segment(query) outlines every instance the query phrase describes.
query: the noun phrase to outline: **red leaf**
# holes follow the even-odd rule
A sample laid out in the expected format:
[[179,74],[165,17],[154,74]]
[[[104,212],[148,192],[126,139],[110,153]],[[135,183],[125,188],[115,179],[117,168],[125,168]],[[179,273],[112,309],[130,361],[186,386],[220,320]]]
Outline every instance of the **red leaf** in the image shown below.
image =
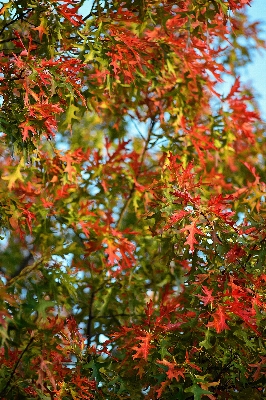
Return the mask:
[[189,234],[185,243],[189,245],[192,252],[194,251],[194,244],[197,244],[198,242],[195,238],[195,234],[198,233],[196,234],[204,235],[204,234],[201,230],[196,227],[196,220],[194,220],[190,225],[186,225],[185,227],[180,230],[181,232],[185,231],[189,231]]
[[[75,26],[78,26],[82,24],[83,23],[82,16],[78,15],[77,12],[79,8],[79,6],[73,7],[69,7],[69,4],[64,4],[58,7],[58,9],[59,13],[65,17],[68,20]],[[69,1],[66,2],[69,3]]]
[[169,229],[172,225],[179,221],[185,216],[190,213],[188,211],[180,210],[174,213],[173,213],[167,225],[165,225],[164,230],[165,230]]
[[248,162],[245,162],[243,163],[245,166],[250,172],[254,177],[255,179],[253,183],[252,181],[252,185],[258,185],[260,182],[260,177],[256,172],[256,171],[255,167],[250,165]]
[[162,381],[160,388],[157,390],[155,391],[158,393],[157,398],[160,398],[166,386],[167,387],[168,387],[170,382],[171,381],[167,380],[163,382]]
[[259,379],[260,377],[260,375],[266,375],[266,371],[261,371],[262,369],[266,369],[266,357],[260,356],[261,360],[261,361],[254,364],[249,364],[250,367],[257,368],[254,374],[253,373],[253,377],[255,381]]
[[28,121],[26,121],[22,123],[18,126],[21,128],[22,128],[23,132],[22,134],[23,140],[24,141],[29,138],[29,132],[32,132],[34,135],[37,134],[37,133],[34,127],[30,125]]
[[240,82],[239,77],[238,77],[235,82],[230,91],[226,99],[228,99],[235,95],[235,94],[239,92],[240,86]]
[[155,347],[150,344],[150,343],[152,336],[152,334],[148,332],[146,332],[146,336],[142,337],[138,337],[136,338],[142,342],[142,343],[139,344],[139,346],[135,346],[131,349],[136,350],[136,354],[133,355],[133,359],[139,358],[143,358],[146,362],[148,357],[150,348]]
[[157,363],[160,364],[164,365],[168,367],[167,376],[171,381],[174,377],[178,382],[180,377],[181,376],[184,380],[185,378],[184,374],[185,370],[184,368],[180,368],[174,363],[168,362],[168,361],[164,359],[165,360],[157,360]]
[[116,245],[114,245],[114,243],[108,239],[104,239],[102,242],[107,244],[107,246],[105,249],[105,253],[107,254],[108,258],[108,262],[112,265],[113,265],[119,261],[120,257],[117,253],[118,249]]
[[212,295],[213,289],[209,289],[205,286],[202,286],[202,291],[204,292],[205,296],[200,295],[196,295],[202,300],[200,301],[203,301],[205,307],[208,304],[213,302],[214,298]]
[[225,258],[228,263],[233,263],[239,259],[240,259],[247,254],[246,253],[241,247],[236,244],[227,252]]
[[191,362],[190,362],[189,358],[189,354],[187,350],[186,351],[186,357],[185,361],[187,365],[188,365],[192,368],[200,372],[202,372],[202,369],[198,366],[195,364]]
[[223,307],[219,305],[217,310],[212,315],[212,316],[214,319],[213,321],[208,323],[207,326],[208,327],[213,327],[216,331],[218,333],[222,332],[223,330],[230,329],[228,325],[226,323],[226,319],[228,319],[230,318],[226,315]]

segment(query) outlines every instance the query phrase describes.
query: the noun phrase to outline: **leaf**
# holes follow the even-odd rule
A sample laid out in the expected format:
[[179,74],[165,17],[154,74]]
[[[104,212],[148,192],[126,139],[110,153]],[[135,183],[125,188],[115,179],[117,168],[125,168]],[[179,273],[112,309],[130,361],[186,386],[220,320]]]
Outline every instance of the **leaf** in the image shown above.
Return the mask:
[[93,371],[92,376],[92,378],[96,380],[96,382],[100,382],[102,378],[101,377],[101,373],[100,373],[102,366],[102,364],[94,360],[91,360],[89,363],[84,365],[85,370],[86,369],[90,369],[90,367]]
[[147,334],[143,337],[144,336],[139,336],[135,339],[140,340],[140,342],[138,346],[131,347],[133,348],[131,349],[136,351],[132,358],[134,359],[138,358],[142,358],[146,361],[147,361],[150,349],[154,347],[150,342],[151,342],[152,334],[148,332],[144,332]]
[[164,359],[162,361],[160,360],[155,361],[159,364],[164,365],[168,368],[167,373],[166,373],[168,378],[171,380],[176,379],[178,382],[181,376],[185,381],[185,374],[184,376],[185,370],[183,367],[179,367],[176,363],[172,363]]
[[48,309],[46,308],[53,308],[55,306],[55,302],[50,300],[44,300],[40,299],[37,304],[36,309],[38,311],[39,315],[41,318],[45,318],[47,314],[46,310]]
[[184,232],[189,231],[189,234],[186,240],[185,244],[188,244],[190,247],[190,249],[193,253],[194,249],[194,244],[197,244],[198,242],[195,238],[195,234],[205,235],[204,234],[200,229],[198,229],[196,225],[197,221],[195,220],[189,225],[187,225],[179,231]]
[[2,179],[5,180],[9,181],[8,185],[8,189],[11,190],[17,180],[21,181],[23,182],[24,180],[22,175],[21,172],[22,166],[23,168],[25,164],[23,156],[18,165],[15,169],[14,172],[6,176],[3,176]]
[[205,295],[206,296],[198,295],[197,295],[203,303],[204,305],[205,306],[210,303],[212,303],[215,298],[212,295],[213,289],[209,289],[205,286],[202,286],[202,290]]
[[202,396],[205,395],[212,395],[212,392],[209,391],[201,388],[198,384],[193,384],[193,385],[185,389],[184,392],[189,393],[191,393],[190,392],[194,394],[194,400],[201,400]]
[[115,265],[120,259],[120,255],[116,252],[118,252],[118,248],[116,244],[107,238],[103,240],[103,243],[107,244],[107,246],[104,251],[108,257],[108,261],[110,265]]
[[266,357],[260,356],[261,361],[256,363],[250,364],[249,365],[250,367],[255,368],[256,368],[256,370],[253,375],[253,378],[255,381],[259,379],[261,375],[266,375]]
[[255,179],[253,183],[252,181],[252,185],[256,186],[257,185],[260,183],[260,179],[261,179],[259,175],[257,174],[256,169],[255,167],[251,165],[247,162],[242,163],[244,164],[247,169],[248,169]]
[[215,332],[220,333],[224,330],[230,329],[229,327],[226,323],[226,319],[230,319],[229,318],[225,312],[223,307],[219,305],[217,309],[214,313],[211,314],[214,320],[213,321],[208,323],[207,326],[208,327],[212,327],[217,331]]
[[230,98],[238,93],[239,93],[240,87],[240,81],[239,77],[237,78],[236,78],[235,82],[230,91],[227,97],[227,99]]
[[[200,381],[201,388],[204,390],[208,390],[209,387],[214,387],[219,386],[220,382],[221,381],[215,382],[210,382],[202,381],[201,383]],[[212,394],[206,395],[210,400],[215,400],[217,397]],[[199,377],[199,379],[201,379],[209,376],[207,375],[203,377]]]
[[159,352],[161,356],[162,360],[163,359],[167,356],[171,356],[171,354],[168,349],[169,349],[170,344],[171,342],[165,338],[163,338],[160,342],[160,347]]
[[30,123],[29,121],[25,121],[18,126],[21,128],[22,128],[22,135],[23,141],[24,141],[30,138],[29,133],[30,132],[32,132],[33,135],[37,135],[37,132],[34,126],[30,125]]
[[232,248],[226,253],[225,258],[228,263],[233,263],[239,260],[246,255],[246,253],[243,248],[241,248],[238,244],[234,244]]
[[201,368],[197,365],[193,363],[189,360],[189,354],[187,349],[186,352],[185,363],[191,367],[192,368],[200,372],[202,372]]
[[57,7],[58,12],[64,16],[68,21],[75,26],[78,26],[82,24],[83,22],[82,16],[77,14],[78,8],[79,10],[79,6],[78,4],[75,8],[69,1],[66,1],[62,2],[67,4],[63,4]]
[[188,211],[180,210],[176,212],[174,212],[169,221],[169,222],[165,225],[164,230],[170,229],[169,228],[177,222],[178,222],[187,215],[190,213]]
[[211,339],[212,335],[210,330],[209,329],[205,331],[205,339],[198,344],[208,350],[209,349],[213,347],[212,342],[211,344]]
[[40,21],[41,21],[40,25],[34,28],[31,29],[38,31],[39,35],[39,38],[41,42],[44,34],[47,35],[48,33],[47,24],[47,20],[45,18],[41,18]]
[[40,362],[38,371],[38,378],[36,382],[36,385],[40,385],[43,390],[44,390],[44,384],[46,377],[49,378],[49,382],[51,383],[53,390],[56,390],[56,383],[53,375],[49,367],[52,363],[40,357]]
[[63,126],[66,126],[67,128],[67,129],[71,130],[72,122],[73,120],[77,120],[81,119],[75,114],[81,110],[72,103],[68,106],[65,117],[63,124]]

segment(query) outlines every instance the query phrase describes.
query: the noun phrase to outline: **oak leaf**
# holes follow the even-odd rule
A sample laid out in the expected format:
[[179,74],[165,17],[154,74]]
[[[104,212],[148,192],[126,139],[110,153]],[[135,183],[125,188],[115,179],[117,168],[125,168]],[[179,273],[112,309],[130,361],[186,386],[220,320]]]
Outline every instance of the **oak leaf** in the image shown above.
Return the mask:
[[186,225],[185,227],[180,230],[181,232],[186,231],[190,232],[186,240],[185,244],[188,244],[192,253],[194,250],[194,245],[198,243],[198,242],[195,237],[195,234],[205,235],[204,234],[200,229],[198,229],[196,225],[197,221],[195,219],[190,225]]

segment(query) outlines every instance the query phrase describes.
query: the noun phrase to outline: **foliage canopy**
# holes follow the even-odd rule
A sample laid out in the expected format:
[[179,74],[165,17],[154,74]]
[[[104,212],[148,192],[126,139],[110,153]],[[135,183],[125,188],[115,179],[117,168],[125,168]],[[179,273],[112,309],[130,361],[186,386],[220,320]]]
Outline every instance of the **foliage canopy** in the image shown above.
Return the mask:
[[[249,0],[119,1],[96,0],[85,8],[87,1],[65,0],[32,1],[17,0],[2,2],[0,13],[0,92],[1,96],[0,191],[2,240],[0,250],[1,295],[0,302],[1,340],[0,397],[4,399],[197,399],[261,399],[266,395],[265,298],[266,275],[265,266],[265,130],[251,89],[242,85],[239,75],[241,68],[252,59],[253,50],[265,46],[257,23],[249,23],[246,13]],[[227,93],[224,81],[233,83]]]

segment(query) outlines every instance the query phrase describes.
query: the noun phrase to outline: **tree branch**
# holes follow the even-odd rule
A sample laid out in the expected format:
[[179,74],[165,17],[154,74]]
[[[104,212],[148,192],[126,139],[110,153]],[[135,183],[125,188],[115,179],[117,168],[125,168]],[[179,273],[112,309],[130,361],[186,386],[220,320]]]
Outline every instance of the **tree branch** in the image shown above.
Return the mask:
[[11,275],[11,279],[13,279],[17,277],[29,264],[31,261],[35,261],[34,260],[33,256],[31,252],[29,252],[29,254],[25,257],[24,257],[19,266],[17,270],[14,274]]
[[1,390],[0,396],[3,396],[5,393],[12,380],[18,366],[23,356],[27,351],[32,342],[34,341],[34,337],[31,337],[27,345],[22,352],[19,357],[17,361],[14,366],[10,376],[5,386],[2,391]]
[[31,265],[28,266],[23,269],[22,270],[20,273],[8,281],[7,285],[5,286],[9,287],[13,285],[15,283],[20,279],[26,276],[31,273],[31,272],[35,270],[44,262],[44,258],[42,258],[38,260]]
[[[92,291],[90,301],[89,310],[89,314],[88,319],[86,332],[87,342],[87,349],[90,347],[91,339],[92,321],[94,317],[93,316],[92,312],[94,299],[95,297],[95,293],[96,292]],[[88,360],[90,358],[89,354],[88,356]]]
[[29,9],[24,13],[19,14],[17,17],[10,21],[6,23],[0,31],[0,36],[2,35],[5,29],[9,26],[13,24],[19,20],[23,20],[23,19],[27,14],[28,13],[33,10],[32,9],[31,7],[30,9]]
[[90,13],[83,18],[82,21],[84,22],[92,16],[94,15],[93,12],[92,13],[94,7],[96,3],[96,0],[94,0],[92,5]]
[[[155,118],[153,118],[149,129],[147,138],[145,140],[145,145],[141,154],[140,162],[139,166],[138,171],[135,178],[137,180],[141,172],[142,167],[144,160],[145,155],[147,151],[149,144],[153,131],[156,122]],[[134,193],[136,188],[134,183],[131,188],[127,199],[123,207],[122,208],[119,218],[117,222],[117,228],[119,228],[122,222],[124,216],[132,199]]]

